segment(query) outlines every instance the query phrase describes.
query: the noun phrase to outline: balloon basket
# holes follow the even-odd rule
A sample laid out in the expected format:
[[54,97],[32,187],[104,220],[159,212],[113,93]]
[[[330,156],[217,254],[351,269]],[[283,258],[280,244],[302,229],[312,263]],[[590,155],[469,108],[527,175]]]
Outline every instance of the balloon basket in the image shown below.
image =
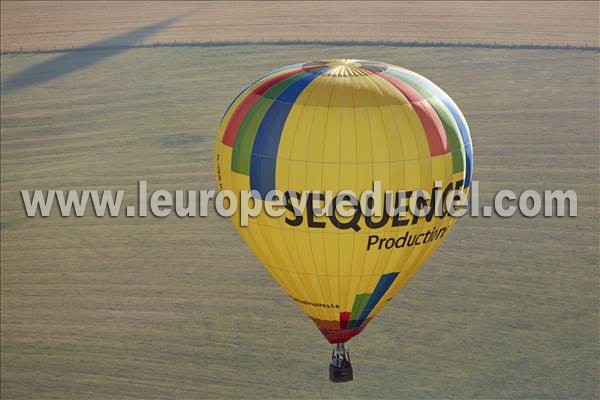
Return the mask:
[[348,350],[346,350],[344,344],[336,344],[333,349],[332,354],[331,362],[329,366],[329,380],[335,383],[353,381],[353,370],[352,366],[350,362],[350,356]]

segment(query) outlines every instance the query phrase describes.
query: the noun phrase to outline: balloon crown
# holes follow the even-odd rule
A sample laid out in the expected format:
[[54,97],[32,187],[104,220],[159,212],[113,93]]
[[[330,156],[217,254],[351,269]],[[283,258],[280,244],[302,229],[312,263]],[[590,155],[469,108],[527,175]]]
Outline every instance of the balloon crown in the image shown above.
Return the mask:
[[319,60],[306,63],[301,66],[304,69],[312,70],[316,72],[321,68],[328,67],[327,71],[322,74],[325,76],[348,77],[367,76],[365,75],[377,74],[388,69],[388,68],[385,64],[363,60],[353,59],[328,59],[326,60]]

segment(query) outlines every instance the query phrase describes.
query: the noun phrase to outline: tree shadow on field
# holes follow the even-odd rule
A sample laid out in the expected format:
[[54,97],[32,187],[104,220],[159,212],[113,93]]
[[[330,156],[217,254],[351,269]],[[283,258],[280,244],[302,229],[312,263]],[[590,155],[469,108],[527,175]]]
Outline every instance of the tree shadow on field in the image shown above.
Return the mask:
[[128,49],[128,47],[139,43],[144,39],[162,30],[183,17],[178,16],[154,24],[145,26],[110,38],[95,42],[83,47],[26,68],[5,79],[1,86],[2,92],[7,92],[21,89],[39,84],[93,65],[103,60],[116,55]]

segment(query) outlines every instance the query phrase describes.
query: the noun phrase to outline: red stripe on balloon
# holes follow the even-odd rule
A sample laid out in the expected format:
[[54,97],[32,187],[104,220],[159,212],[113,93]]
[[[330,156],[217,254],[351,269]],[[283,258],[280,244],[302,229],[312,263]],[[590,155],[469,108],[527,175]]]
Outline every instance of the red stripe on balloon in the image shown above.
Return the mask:
[[289,77],[302,71],[302,69],[293,69],[272,78],[265,82],[248,94],[235,110],[226,128],[223,136],[222,143],[228,146],[233,147],[235,144],[235,140],[240,127],[244,119],[249,111],[259,98],[269,89],[281,81]]
[[323,68],[327,67],[327,65],[312,65],[308,66],[304,66],[303,65],[302,70],[311,70]]
[[339,316],[340,320],[340,329],[346,329],[351,313],[349,312],[340,312]]
[[370,321],[370,318],[366,319],[361,326],[353,328],[339,328],[339,321],[333,321],[321,320],[310,317],[317,326],[318,328],[328,341],[333,344],[338,343],[345,343],[353,337],[361,332]]
[[441,120],[434,109],[424,97],[416,90],[404,82],[393,77],[385,73],[381,73],[377,75],[388,81],[394,86],[408,99],[418,116],[425,131],[430,151],[431,156],[443,155],[451,151],[450,143],[449,142]]

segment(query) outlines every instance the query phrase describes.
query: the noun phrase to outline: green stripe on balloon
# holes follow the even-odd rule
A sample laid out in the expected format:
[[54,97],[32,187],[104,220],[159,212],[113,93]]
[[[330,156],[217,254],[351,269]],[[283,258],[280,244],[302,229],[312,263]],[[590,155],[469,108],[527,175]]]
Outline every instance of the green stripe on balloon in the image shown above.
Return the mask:
[[357,321],[365,307],[371,294],[372,293],[365,293],[361,294],[357,294],[355,298],[350,317],[350,321],[348,327],[349,328],[354,328]]

